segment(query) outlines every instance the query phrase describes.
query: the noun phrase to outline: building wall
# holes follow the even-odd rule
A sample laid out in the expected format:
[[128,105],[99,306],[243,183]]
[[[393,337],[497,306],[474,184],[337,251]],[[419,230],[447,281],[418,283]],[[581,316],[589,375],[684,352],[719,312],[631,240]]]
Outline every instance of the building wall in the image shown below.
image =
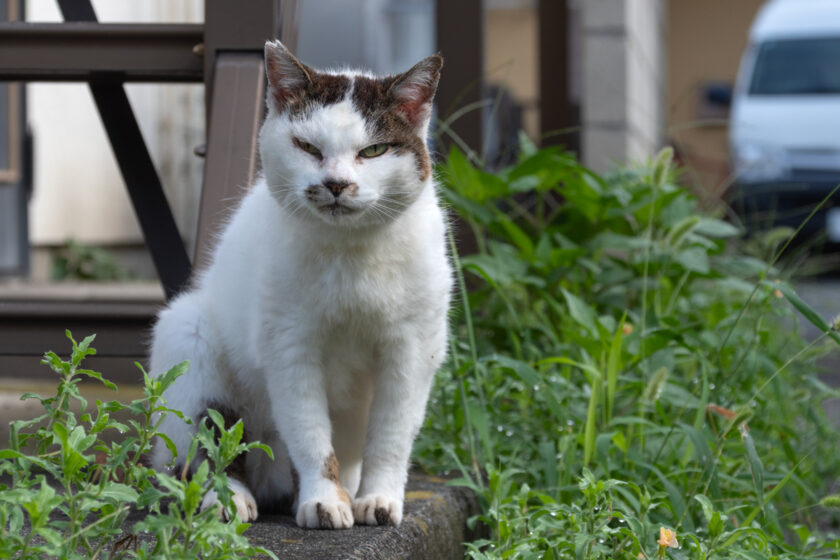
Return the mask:
[[729,156],[727,140],[727,115],[725,111],[718,114],[704,102],[704,86],[713,83],[734,84],[741,55],[747,43],[749,27],[763,0],[705,0],[701,2],[670,0],[668,4],[668,97],[667,130],[668,138],[675,146],[683,162],[687,164],[688,176],[712,196],[721,195],[729,184]]

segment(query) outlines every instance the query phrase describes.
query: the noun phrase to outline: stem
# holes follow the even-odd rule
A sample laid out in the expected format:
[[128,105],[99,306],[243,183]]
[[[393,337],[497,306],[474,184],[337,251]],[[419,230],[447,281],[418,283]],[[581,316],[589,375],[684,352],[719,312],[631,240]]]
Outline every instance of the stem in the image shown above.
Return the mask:
[[[455,268],[464,314],[466,325],[468,331],[473,371],[477,370],[478,357],[474,331],[466,286],[462,268],[452,231],[450,227],[447,232],[450,246],[451,255]],[[459,385],[466,423],[472,461],[476,474],[476,480],[480,482],[481,478],[477,460],[478,458],[472,428],[472,423],[467,401],[465,382],[462,375]],[[454,347],[454,339],[451,343],[453,348],[453,357],[457,355],[457,348]]]
[[768,378],[755,392],[750,400],[753,401],[766,386],[789,365],[804,353],[828,336],[829,336],[830,331],[823,333],[813,341],[804,347],[802,349],[789,359]]
[[82,528],[69,537],[71,539],[75,539],[77,538],[94,527],[102,523],[111,518],[115,517],[128,510],[128,506],[123,506],[111,513],[100,518],[96,521],[87,526]]

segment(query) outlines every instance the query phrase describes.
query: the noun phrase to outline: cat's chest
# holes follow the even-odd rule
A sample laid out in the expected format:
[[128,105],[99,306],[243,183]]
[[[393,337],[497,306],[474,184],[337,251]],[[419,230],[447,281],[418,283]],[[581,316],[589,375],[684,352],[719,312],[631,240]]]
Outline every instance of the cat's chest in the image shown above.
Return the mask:
[[400,257],[359,255],[332,255],[328,254],[310,255],[298,262],[298,271],[288,292],[296,302],[313,314],[332,321],[384,320],[411,304],[411,295],[415,290],[413,286],[417,279],[406,259]]

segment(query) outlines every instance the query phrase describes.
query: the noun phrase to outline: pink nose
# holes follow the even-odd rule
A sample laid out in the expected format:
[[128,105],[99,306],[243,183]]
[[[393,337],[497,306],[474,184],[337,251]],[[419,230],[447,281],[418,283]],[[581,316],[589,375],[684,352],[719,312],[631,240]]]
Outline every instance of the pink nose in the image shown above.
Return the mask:
[[351,184],[346,181],[326,180],[323,184],[336,198]]

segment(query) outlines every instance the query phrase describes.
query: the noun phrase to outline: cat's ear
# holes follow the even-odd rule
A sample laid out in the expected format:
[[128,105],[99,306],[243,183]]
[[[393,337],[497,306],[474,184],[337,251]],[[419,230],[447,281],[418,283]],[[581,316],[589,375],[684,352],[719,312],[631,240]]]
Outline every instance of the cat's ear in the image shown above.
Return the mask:
[[300,99],[303,90],[312,80],[311,76],[312,71],[295,58],[285,46],[280,41],[268,41],[265,45],[265,52],[266,74],[268,82],[270,96],[269,101],[279,113],[285,112],[291,102]]
[[389,90],[391,96],[395,102],[397,112],[403,115],[412,126],[417,126],[426,122],[431,115],[432,107],[432,102],[440,76],[440,70],[443,65],[443,58],[438,55],[431,55],[418,63],[408,71],[396,77]]

